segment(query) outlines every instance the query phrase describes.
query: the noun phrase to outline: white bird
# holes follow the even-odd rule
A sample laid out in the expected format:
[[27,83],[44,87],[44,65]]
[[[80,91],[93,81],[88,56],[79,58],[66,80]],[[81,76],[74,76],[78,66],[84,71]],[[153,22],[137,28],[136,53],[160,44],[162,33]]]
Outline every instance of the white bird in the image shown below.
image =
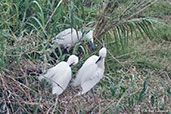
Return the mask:
[[93,55],[87,59],[78,72],[76,76],[76,78],[73,83],[73,86],[81,86],[82,89],[83,90],[76,95],[80,95],[84,94],[94,87],[102,78],[104,74],[104,68],[105,70],[104,63],[106,55],[107,51],[106,53],[106,49],[104,46],[99,52],[99,56]]
[[71,55],[68,59],[68,61],[66,62],[63,61],[58,64],[54,67],[50,68],[45,75],[42,75],[37,78],[41,81],[43,79],[47,79],[48,81],[52,86],[52,94],[56,94],[59,95],[63,93],[63,92],[66,88],[71,79],[72,75],[71,66],[77,64],[78,62],[78,57],[74,55]]
[[81,40],[88,40],[90,44],[90,45],[93,49],[93,30],[90,30],[87,34],[83,35],[84,34],[80,31],[78,31],[78,36],[76,30],[74,28],[70,29],[72,28],[68,28],[61,32],[52,39],[52,43],[56,43],[60,45],[64,46],[64,48],[70,47],[69,48],[73,46]]

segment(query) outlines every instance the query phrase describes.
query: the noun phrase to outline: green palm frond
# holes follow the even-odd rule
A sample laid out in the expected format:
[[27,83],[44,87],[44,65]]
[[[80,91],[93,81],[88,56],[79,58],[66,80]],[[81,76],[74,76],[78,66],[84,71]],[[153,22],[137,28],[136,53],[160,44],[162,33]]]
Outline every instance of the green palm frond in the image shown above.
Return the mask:
[[158,20],[157,20],[153,18],[138,18],[136,17],[139,13],[143,11],[151,5],[157,1],[155,0],[139,0],[127,1],[126,6],[121,4],[123,3],[120,2],[115,0],[109,1],[108,0],[102,4],[99,13],[97,17],[97,22],[95,26],[95,30],[94,37],[96,39],[109,32],[110,32],[110,35],[113,36],[114,40],[116,43],[120,43],[123,47],[128,42],[128,38],[129,36],[133,37],[134,34],[137,38],[137,33],[139,33],[145,38],[147,37],[151,39],[153,36],[152,37],[152,32],[154,32],[153,27],[153,23],[159,23]]
[[151,39],[154,37],[154,30],[153,23],[158,23],[158,21],[156,19],[152,18],[135,18],[137,19],[133,18],[135,19],[131,19],[118,25],[114,28],[110,30],[110,33],[114,34],[112,35],[114,39],[114,41],[117,43],[121,43],[119,44],[123,46],[127,45],[128,41],[128,38],[131,37],[137,37],[137,33],[140,33],[143,38],[145,39],[147,37]]

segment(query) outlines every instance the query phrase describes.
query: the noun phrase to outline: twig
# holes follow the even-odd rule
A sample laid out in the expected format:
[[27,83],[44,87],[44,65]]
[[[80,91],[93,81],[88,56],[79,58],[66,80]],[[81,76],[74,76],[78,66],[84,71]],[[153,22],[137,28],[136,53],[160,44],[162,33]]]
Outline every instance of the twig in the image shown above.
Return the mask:
[[[12,76],[6,76],[11,79],[18,84],[23,86],[24,87],[36,93],[36,91],[28,87],[22,83],[21,83],[13,78]],[[24,90],[23,89],[23,91],[24,91]]]
[[128,17],[127,19],[129,19],[140,13],[153,4],[158,0],[155,0],[152,2],[151,3],[140,10],[139,10],[135,13]]
[[48,109],[46,113],[47,114],[49,114],[50,111],[53,106],[53,105],[49,108]]
[[[114,60],[118,62],[121,66],[125,68],[125,66],[117,59],[113,56],[109,50],[107,50],[107,51]],[[96,40],[103,46],[103,42],[102,44],[97,38]]]
[[14,113],[14,109],[10,99],[11,95],[11,91],[7,90],[9,94],[7,98],[7,99],[9,102],[10,108],[12,113]]
[[45,26],[45,30],[48,24],[51,20],[52,17],[56,11],[58,7],[59,7],[63,0],[60,0],[52,14],[50,16]]
[[102,112],[101,100],[100,98],[99,107],[99,114],[103,113]]
[[58,102],[58,96],[57,94],[55,105],[54,103],[54,107],[52,111],[52,114],[55,112],[56,106]]
[[40,103],[34,102],[23,101],[24,104],[33,105],[38,105]]
[[107,50],[108,52],[114,60],[118,62],[121,66],[125,68],[125,66],[117,59],[113,56],[109,50]]

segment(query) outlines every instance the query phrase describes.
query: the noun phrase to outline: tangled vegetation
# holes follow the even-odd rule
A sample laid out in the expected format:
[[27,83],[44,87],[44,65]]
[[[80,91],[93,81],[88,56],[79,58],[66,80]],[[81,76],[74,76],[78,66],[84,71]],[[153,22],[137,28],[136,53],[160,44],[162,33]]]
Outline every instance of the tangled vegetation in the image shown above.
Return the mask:
[[[89,1],[89,0],[33,0],[1,0],[0,3],[0,85],[0,113],[26,113],[30,114],[35,113],[82,113],[111,113],[147,113],[151,112],[166,113],[171,113],[171,32],[171,3],[167,0],[100,0]],[[97,98],[97,102],[94,102],[91,92],[79,97],[73,97],[78,90],[71,86],[60,96],[58,100],[51,93],[51,86],[45,81],[40,83],[37,79],[40,73],[45,72],[47,68],[52,67],[60,61],[64,60],[71,54],[75,54],[79,56],[80,60],[78,65],[72,68],[74,78],[76,73],[85,60],[91,55],[96,54],[104,44],[108,50],[108,54],[105,63],[105,74],[102,80],[94,87],[95,91],[95,95]],[[70,52],[65,53],[61,47],[51,43],[51,39],[58,33],[67,28],[74,28],[77,30],[84,28],[88,29],[94,28],[95,51],[90,51],[86,41],[76,45]],[[50,55],[56,51],[60,52],[55,55],[57,60]]]

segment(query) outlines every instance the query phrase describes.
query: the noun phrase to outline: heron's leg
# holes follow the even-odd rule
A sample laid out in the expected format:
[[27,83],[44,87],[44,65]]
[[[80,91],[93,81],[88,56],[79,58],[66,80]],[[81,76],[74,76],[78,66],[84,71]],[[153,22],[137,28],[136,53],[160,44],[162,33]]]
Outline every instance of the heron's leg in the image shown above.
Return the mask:
[[92,87],[91,91],[95,102],[97,102],[97,100],[95,96],[93,88]]
[[56,99],[53,110],[52,109],[52,114],[54,114],[58,101],[59,96],[56,94]]

